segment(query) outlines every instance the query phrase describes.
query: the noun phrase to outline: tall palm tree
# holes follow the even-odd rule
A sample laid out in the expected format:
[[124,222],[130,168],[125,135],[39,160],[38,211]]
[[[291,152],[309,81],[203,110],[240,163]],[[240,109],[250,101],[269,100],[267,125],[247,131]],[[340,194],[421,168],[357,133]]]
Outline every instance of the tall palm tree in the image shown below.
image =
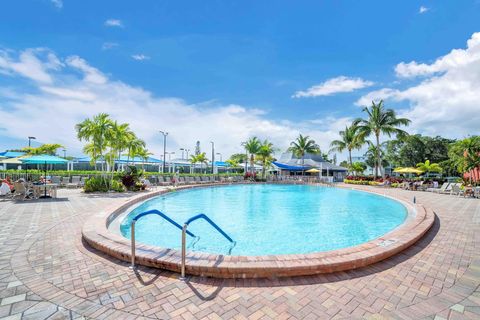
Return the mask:
[[264,140],[257,152],[256,157],[261,163],[262,165],[262,178],[265,179],[266,172],[266,168],[270,165],[273,160],[273,155],[275,151],[275,150],[272,143],[267,140]]
[[[80,123],[76,125],[77,136],[80,141],[84,140],[93,143],[94,146],[86,148],[93,153],[88,155],[92,158],[92,162],[96,163],[97,159],[103,159],[104,152],[106,151],[108,144],[111,139],[113,125],[113,121],[110,119],[108,114],[104,113],[99,114],[94,116],[93,119],[87,119]],[[102,172],[104,169],[102,161]]]
[[442,170],[442,169],[439,164],[435,163],[431,163],[430,160],[426,160],[423,164],[423,162],[421,162],[416,165],[418,169],[422,171],[427,173],[427,177],[430,172],[441,172]]
[[349,165],[351,168],[353,164],[352,161],[352,157],[351,153],[353,149],[360,149],[365,142],[361,139],[361,136],[357,134],[358,127],[352,124],[349,128],[349,126],[345,126],[345,130],[340,131],[339,134],[341,138],[340,140],[335,140],[331,142],[331,148],[330,152],[334,151],[343,152],[344,150],[348,150],[349,156]]
[[258,152],[260,150],[261,144],[260,140],[256,137],[252,137],[248,141],[244,143],[244,147],[248,154],[249,154],[250,164],[250,171],[254,170],[254,166],[255,156]]
[[405,131],[398,128],[401,126],[408,126],[411,121],[405,118],[398,118],[394,110],[392,109],[385,109],[383,101],[382,99],[377,105],[373,100],[371,107],[366,107],[362,110],[367,113],[368,117],[367,119],[358,118],[353,121],[353,125],[358,127],[358,132],[360,139],[364,139],[369,136],[374,135],[375,137],[376,152],[375,157],[375,177],[378,177],[378,171],[381,165],[381,160],[379,152],[380,148],[380,135],[385,134],[389,136],[394,135],[400,136],[401,137],[409,134]]
[[[190,161],[194,166],[194,170],[195,168],[196,163],[207,164],[208,164],[208,159],[206,156],[205,152],[203,152],[197,155],[191,155],[190,157]],[[205,172],[206,174],[206,170],[205,168]]]
[[[288,151],[292,152],[296,157],[301,157],[302,161],[302,168],[304,165],[305,156],[307,153],[318,154],[321,152],[319,147],[313,139],[312,138],[311,140],[309,136],[303,136],[302,134],[298,134],[300,135],[296,138],[296,140],[291,142]],[[302,176],[304,173],[303,168],[302,170]]]
[[114,120],[112,127],[112,131],[111,140],[109,144],[111,149],[112,154],[114,158],[112,165],[113,170],[114,168],[115,159],[120,159],[122,154],[127,148],[130,141],[135,138],[135,134],[131,131],[128,123],[119,124]]

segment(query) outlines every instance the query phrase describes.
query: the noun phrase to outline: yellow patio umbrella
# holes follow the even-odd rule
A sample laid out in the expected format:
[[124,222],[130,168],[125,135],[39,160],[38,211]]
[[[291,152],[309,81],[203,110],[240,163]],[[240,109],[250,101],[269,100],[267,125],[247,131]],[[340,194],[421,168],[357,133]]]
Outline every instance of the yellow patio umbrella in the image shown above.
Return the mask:
[[306,170],[305,172],[310,173],[318,173],[321,171],[315,168],[311,168],[313,169]]
[[416,168],[410,167],[399,167],[394,170],[394,172],[399,173],[410,173],[419,174],[423,173],[423,171]]

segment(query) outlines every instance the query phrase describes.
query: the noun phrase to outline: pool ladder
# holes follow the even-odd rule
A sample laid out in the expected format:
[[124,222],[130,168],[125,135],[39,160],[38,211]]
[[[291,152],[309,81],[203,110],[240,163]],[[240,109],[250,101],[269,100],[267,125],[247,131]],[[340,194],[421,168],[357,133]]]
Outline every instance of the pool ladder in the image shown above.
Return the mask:
[[206,215],[202,213],[196,215],[190,218],[184,223],[183,227],[176,222],[165,214],[155,209],[141,213],[137,215],[132,219],[131,226],[131,263],[130,268],[135,270],[135,247],[136,249],[135,240],[135,223],[141,218],[145,216],[154,214],[158,215],[174,226],[182,231],[181,241],[182,245],[181,254],[181,275],[180,279],[185,281],[186,277],[185,275],[186,263],[186,235],[196,238],[192,245],[192,249],[200,238],[196,236],[191,232],[187,230],[188,226],[193,222],[199,219],[202,219],[206,221],[217,231],[230,242],[230,246],[228,252],[229,256],[237,243],[225,232],[215,223]]

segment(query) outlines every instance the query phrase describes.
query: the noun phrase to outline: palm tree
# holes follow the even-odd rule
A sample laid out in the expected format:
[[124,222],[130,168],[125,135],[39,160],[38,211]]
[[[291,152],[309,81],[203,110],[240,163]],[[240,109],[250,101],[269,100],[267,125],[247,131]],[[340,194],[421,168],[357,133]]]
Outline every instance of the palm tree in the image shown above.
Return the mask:
[[[458,172],[462,173],[469,172],[474,169],[480,167],[480,136],[472,136],[459,141],[453,143],[449,151],[449,156],[457,168]],[[470,180],[472,179],[472,175],[470,175]]]
[[[93,153],[87,154],[92,158],[92,162],[95,163],[99,159],[103,159],[103,155],[106,150],[112,134],[113,122],[106,113],[100,113],[91,119],[87,119],[80,123],[76,125],[77,136],[80,141],[84,140],[92,143],[94,145],[85,149]],[[102,161],[102,171],[104,170]]]
[[127,146],[131,140],[135,138],[135,134],[131,131],[128,123],[119,124],[114,120],[112,127],[112,134],[110,144],[111,150],[114,157],[112,167],[114,167],[115,159],[120,159],[122,154],[127,148]]
[[377,156],[379,156],[380,160],[380,166],[384,167],[388,165],[388,163],[384,158],[383,156],[385,152],[383,147],[386,145],[386,142],[382,143],[378,146],[373,143],[370,141],[366,141],[368,145],[368,149],[364,155],[366,158],[366,164],[372,168],[376,166],[378,162],[377,161]]
[[273,155],[275,151],[274,147],[273,149],[273,144],[267,140],[264,140],[256,154],[256,158],[261,162],[262,166],[262,178],[265,179],[266,172],[266,168],[270,165],[273,160]]
[[127,163],[128,163],[130,159],[134,160],[134,158],[138,156],[142,153],[146,146],[146,142],[140,139],[139,139],[135,136],[134,136],[129,140],[127,144]]
[[373,100],[370,108],[366,107],[362,110],[368,114],[368,119],[364,119],[358,118],[354,120],[352,125],[357,126],[358,128],[359,139],[363,140],[367,137],[373,134],[375,137],[376,150],[375,159],[375,179],[378,175],[378,171],[381,165],[381,160],[379,152],[380,148],[380,134],[385,134],[390,137],[393,134],[401,137],[409,134],[407,132],[398,128],[400,126],[408,126],[411,121],[405,118],[397,118],[395,111],[391,109],[385,109],[383,101],[382,99],[377,105]]
[[[314,140],[309,138],[309,136],[304,136],[300,134],[296,139],[296,140],[291,142],[290,145],[291,145],[288,149],[288,151],[292,152],[296,157],[301,157],[302,161],[302,166],[303,168],[304,164],[305,154],[310,153],[314,154],[318,154],[320,153],[320,149],[319,147]],[[303,169],[302,170],[302,175],[304,174]]]
[[257,137],[253,137],[248,140],[248,141],[244,143],[244,147],[247,152],[250,156],[250,171],[254,170],[254,166],[255,156],[258,152],[260,150],[261,144],[258,138]]
[[44,144],[40,146],[35,148],[33,147],[26,147],[21,150],[25,152],[29,155],[40,155],[42,154],[55,155],[57,151],[57,149],[62,148],[64,148],[64,146],[60,144]]
[[442,170],[442,169],[439,164],[435,163],[431,163],[430,160],[427,160],[423,163],[419,163],[416,165],[418,169],[422,171],[427,173],[427,177],[430,172],[441,172]]
[[138,150],[136,155],[142,159],[142,171],[145,171],[144,165],[145,167],[145,162],[148,160],[149,156],[153,155],[153,153],[149,152],[149,150],[145,148],[141,148],[143,149]]
[[[208,160],[206,156],[205,152],[204,152],[197,155],[191,155],[190,160],[190,161],[194,166],[194,170],[195,168],[195,164],[198,163],[208,164]],[[206,170],[205,168],[205,172],[206,174]]]
[[359,174],[363,173],[366,169],[366,165],[364,163],[360,162],[354,162],[350,167],[350,168],[355,174]]
[[331,148],[330,152],[334,151],[343,152],[344,150],[348,150],[349,156],[349,164],[351,168],[353,164],[352,161],[351,151],[354,149],[360,149],[364,143],[364,142],[361,138],[357,133],[358,127],[351,125],[350,127],[346,126],[344,130],[339,132],[341,139],[339,140],[335,140],[331,142]]

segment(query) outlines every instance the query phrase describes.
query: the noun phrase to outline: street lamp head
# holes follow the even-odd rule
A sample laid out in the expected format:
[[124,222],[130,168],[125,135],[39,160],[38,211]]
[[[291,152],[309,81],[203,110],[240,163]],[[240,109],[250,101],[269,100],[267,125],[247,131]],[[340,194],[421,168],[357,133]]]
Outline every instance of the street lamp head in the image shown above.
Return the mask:
[[165,136],[169,135],[168,134],[168,132],[160,131],[159,132]]
[[27,138],[32,140],[36,139],[36,137],[30,136]]

